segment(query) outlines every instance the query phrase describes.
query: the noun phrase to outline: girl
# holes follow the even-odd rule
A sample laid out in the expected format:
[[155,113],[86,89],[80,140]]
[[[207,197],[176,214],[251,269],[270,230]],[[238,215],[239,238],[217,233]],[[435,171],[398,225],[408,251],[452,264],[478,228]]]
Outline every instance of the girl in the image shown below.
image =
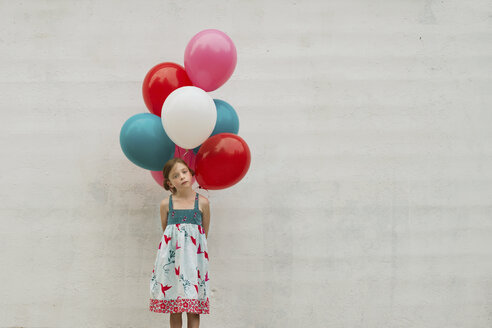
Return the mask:
[[172,192],[169,198],[162,201],[160,207],[163,235],[158,249],[150,284],[150,311],[165,313],[170,313],[170,328],[182,327],[182,312],[187,312],[188,328],[194,328],[199,327],[200,313],[209,314],[209,292],[208,253],[207,240],[210,221],[210,209],[208,199],[193,191],[191,187],[192,178],[195,174],[181,158],[173,158],[166,163],[163,169],[164,188]]

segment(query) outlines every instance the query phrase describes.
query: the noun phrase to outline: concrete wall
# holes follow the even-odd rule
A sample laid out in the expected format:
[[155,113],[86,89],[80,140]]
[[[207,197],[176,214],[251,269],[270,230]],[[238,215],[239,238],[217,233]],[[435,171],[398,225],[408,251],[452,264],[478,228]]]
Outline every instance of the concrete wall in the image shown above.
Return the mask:
[[240,134],[252,151],[251,169],[240,183],[228,189],[203,194],[211,200],[212,213],[209,237],[211,300],[211,314],[201,316],[201,327],[492,327],[492,131],[491,127],[492,9],[489,1],[363,1],[91,1],[0,1],[0,5],[1,167],[0,327],[168,327],[168,315],[148,312],[149,281],[161,233],[158,203],[168,197],[147,172],[128,161],[118,145],[121,126],[132,115],[147,111],[141,93],[142,78],[153,65],[167,60],[182,63],[185,46],[194,34],[206,28],[220,28],[232,38],[238,50],[238,65],[230,81],[210,95],[233,104],[240,118]]

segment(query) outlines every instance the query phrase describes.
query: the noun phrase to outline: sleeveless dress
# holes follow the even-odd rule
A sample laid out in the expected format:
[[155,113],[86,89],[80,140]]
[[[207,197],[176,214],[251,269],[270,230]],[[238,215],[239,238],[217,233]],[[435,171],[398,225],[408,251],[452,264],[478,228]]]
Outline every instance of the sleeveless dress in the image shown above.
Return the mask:
[[209,294],[208,251],[206,235],[202,223],[202,214],[198,206],[199,194],[196,192],[194,209],[173,209],[172,194],[169,198],[169,210],[166,227],[159,245],[150,283],[150,311],[164,313],[176,313],[183,312],[203,314],[209,314]]

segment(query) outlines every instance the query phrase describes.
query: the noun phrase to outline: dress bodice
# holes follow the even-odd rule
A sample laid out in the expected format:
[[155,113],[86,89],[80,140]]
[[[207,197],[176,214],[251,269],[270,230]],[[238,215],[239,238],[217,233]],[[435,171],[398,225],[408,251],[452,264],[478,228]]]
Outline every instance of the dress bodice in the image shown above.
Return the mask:
[[202,214],[200,210],[198,205],[199,195],[200,194],[196,193],[194,205],[193,209],[173,209],[172,195],[170,195],[169,200],[169,209],[167,221],[167,225],[180,224],[189,223],[193,224],[202,225]]

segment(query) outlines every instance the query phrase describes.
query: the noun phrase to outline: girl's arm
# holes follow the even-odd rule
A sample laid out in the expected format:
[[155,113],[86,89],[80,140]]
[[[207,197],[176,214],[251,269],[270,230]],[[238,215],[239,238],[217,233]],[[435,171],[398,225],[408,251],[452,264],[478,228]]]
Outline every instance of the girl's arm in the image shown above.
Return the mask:
[[168,207],[169,205],[167,200],[166,199],[161,202],[160,206],[161,222],[163,231],[163,233],[167,225]]
[[208,239],[208,234],[210,223],[210,206],[209,202],[207,198],[203,197],[202,210],[202,224],[205,231],[206,238]]

